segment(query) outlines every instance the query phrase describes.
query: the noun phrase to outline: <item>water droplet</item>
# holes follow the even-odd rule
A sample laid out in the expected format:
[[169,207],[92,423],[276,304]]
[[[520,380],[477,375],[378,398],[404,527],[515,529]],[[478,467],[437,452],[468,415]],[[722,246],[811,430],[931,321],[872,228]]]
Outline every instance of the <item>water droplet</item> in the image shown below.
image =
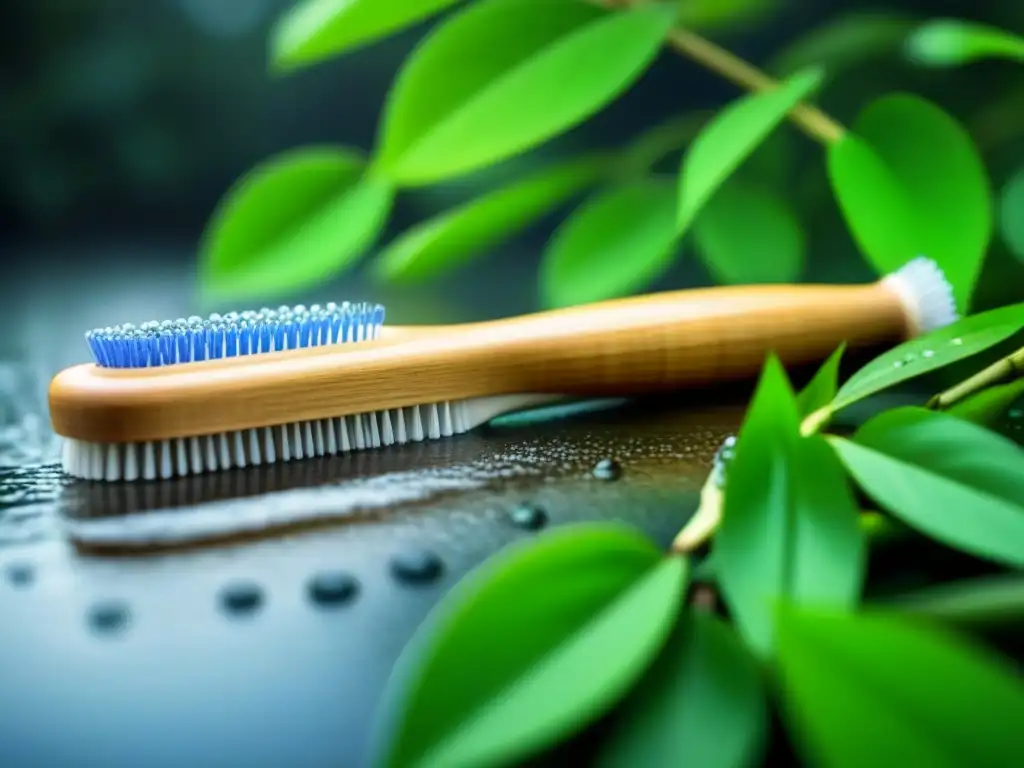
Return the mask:
[[510,520],[514,526],[527,530],[537,530],[545,526],[548,520],[547,512],[541,507],[528,503],[524,503],[512,510],[510,514]]
[[408,549],[395,554],[391,559],[390,565],[393,575],[401,581],[409,583],[424,583],[433,581],[441,575],[444,569],[444,563],[437,554],[428,550],[420,549]]
[[909,364],[914,362],[917,358],[912,354],[909,353],[904,356],[903,360],[904,364]]
[[926,358],[930,358],[934,356],[934,351],[930,349],[926,349],[922,351],[922,357]]
[[360,584],[354,576],[344,571],[325,571],[316,574],[310,579],[307,589],[310,599],[321,605],[336,605],[349,602],[358,594]]
[[1011,419],[1019,419],[1024,418],[1024,410],[1017,408],[1009,410],[1007,415]]
[[595,466],[592,472],[594,477],[603,480],[616,480],[622,475],[622,468],[619,462],[614,459],[606,458],[598,462]]
[[27,586],[33,582],[35,575],[34,569],[29,564],[19,564],[10,565],[6,570],[6,575],[9,582],[13,585],[19,587]]
[[904,362],[901,360],[895,360],[893,364],[894,369],[895,368],[900,368],[904,366]]
[[952,339],[950,343],[957,346],[962,345],[962,342],[963,343],[961,338],[957,337],[957,338]]
[[130,611],[127,605],[120,601],[110,601],[97,604],[88,611],[88,622],[93,631],[103,634],[113,634],[122,631],[128,624],[130,617]]
[[235,614],[250,613],[259,608],[263,602],[263,591],[258,584],[251,582],[237,582],[225,586],[220,592],[220,601],[225,610]]

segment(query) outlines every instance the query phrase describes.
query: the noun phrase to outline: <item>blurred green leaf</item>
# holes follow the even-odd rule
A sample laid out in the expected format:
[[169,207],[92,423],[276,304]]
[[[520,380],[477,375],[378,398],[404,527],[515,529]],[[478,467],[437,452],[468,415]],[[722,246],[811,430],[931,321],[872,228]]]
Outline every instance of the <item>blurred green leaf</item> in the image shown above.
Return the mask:
[[481,0],[465,8],[434,30],[406,61],[390,93],[382,124],[375,170],[404,185],[425,184],[474,170],[524,151],[551,138],[588,118],[628,89],[655,59],[674,18],[672,8],[653,4],[612,13],[576,0]]
[[659,548],[640,533],[620,525],[586,524],[552,530],[528,542],[510,547],[468,575],[447,594],[413,638],[388,685],[380,745],[386,752],[376,764],[390,767],[512,764],[550,745],[605,713],[634,685],[665,644],[679,611],[687,578],[687,563],[679,557],[666,558]]
[[364,178],[365,160],[355,151],[338,147],[308,147],[285,152],[256,167],[229,191],[210,220],[202,244],[200,277],[204,294],[220,298],[231,298],[279,294],[319,284],[355,262],[375,241],[386,223],[394,193],[386,183]]
[[1024,451],[1016,444],[988,430],[956,417],[919,408],[901,407],[876,416],[859,429],[852,440],[836,437],[829,438],[849,471],[866,493],[888,512],[930,538],[971,554],[1016,568],[1024,567]]
[[840,17],[812,30],[783,49],[769,65],[768,70],[783,77],[805,67],[814,65],[826,67],[833,79],[841,72],[848,70],[897,50],[916,22],[909,18],[890,11],[880,12],[856,12]]
[[781,0],[678,0],[678,23],[687,28],[703,31],[715,31],[760,21],[783,5]]
[[934,19],[920,26],[906,39],[906,52],[909,59],[920,65],[943,67],[958,66],[983,59],[1002,58],[1024,61],[1024,38],[993,26],[953,19]]
[[1010,408],[1024,396],[1024,378],[1018,378],[1006,383],[996,384],[986,388],[954,404],[945,412],[958,417],[988,427],[994,427],[1006,415]]
[[796,609],[783,611],[779,618],[779,661],[784,714],[807,763],[832,768],[862,768],[866,766],[971,766],[975,768],[1004,766],[1024,749],[1024,692],[1019,675],[1000,658],[936,627],[906,618],[881,614],[836,614]]
[[694,138],[714,113],[710,111],[704,110],[675,116],[645,131],[623,150],[620,161],[622,167],[629,173],[647,173],[669,153],[681,149]]
[[670,182],[653,179],[643,179],[611,187],[592,196],[571,214],[554,233],[544,255],[540,271],[540,290],[544,305],[556,307],[594,302],[626,295],[643,288],[665,271],[674,258],[676,245],[675,226],[675,189]]
[[1011,337],[1024,327],[1024,303],[998,308],[964,318],[950,325],[904,343],[882,354],[860,369],[843,384],[832,403],[832,411],[837,411],[880,391],[975,355]]
[[999,220],[1002,238],[1009,251],[1024,262],[1024,168],[1017,171],[1002,189],[1000,201]]
[[828,171],[840,207],[863,253],[881,275],[892,271],[917,256],[925,255],[937,262],[954,287],[954,294],[961,312],[968,307],[992,233],[993,219],[989,182],[981,159],[968,133],[939,107],[915,95],[893,94],[877,100],[861,113],[851,133],[828,148]]
[[290,70],[309,65],[349,52],[437,14],[461,0],[320,0],[303,0],[283,14],[273,28],[271,36],[271,60],[278,69]]
[[865,539],[858,523],[858,510],[839,461],[821,436],[800,437],[800,417],[797,401],[780,362],[773,355],[768,360],[740,431],[734,455],[726,474],[723,517],[714,542],[716,574],[730,613],[747,642],[760,653],[770,655],[774,644],[773,611],[778,600],[845,607],[857,604],[864,576]]
[[1021,626],[1020,622],[1024,619],[1024,576],[1018,573],[1004,573],[941,584],[890,598],[883,603],[888,607],[906,613],[927,617],[934,620],[972,627],[1003,625]]
[[705,205],[693,224],[693,234],[698,253],[717,282],[727,284],[778,283],[797,282],[804,267],[806,243],[805,237],[795,213],[783,197],[764,186],[742,181],[734,177],[723,184]]
[[762,748],[767,721],[767,707],[757,664],[729,625],[708,613],[694,612],[681,621],[655,663],[641,682],[617,710],[607,738],[603,742],[595,763],[598,768],[633,768],[678,765],[690,765],[702,768],[734,768],[755,763]]
[[693,223],[700,211],[724,182],[774,129],[784,120],[793,107],[816,90],[822,82],[823,73],[816,69],[799,73],[772,90],[748,95],[741,98],[719,112],[702,130],[683,159],[679,181],[678,232],[682,233]]
[[843,342],[820,367],[811,380],[798,395],[797,400],[800,416],[804,418],[818,410],[829,405],[835,397],[838,389],[838,378],[841,361],[847,345]]
[[478,199],[417,224],[390,243],[378,257],[376,264],[379,276],[391,282],[408,283],[426,280],[464,263],[474,256],[494,247],[596,182],[607,172],[609,163],[605,157],[588,157],[565,162],[532,174],[503,188],[488,193]]

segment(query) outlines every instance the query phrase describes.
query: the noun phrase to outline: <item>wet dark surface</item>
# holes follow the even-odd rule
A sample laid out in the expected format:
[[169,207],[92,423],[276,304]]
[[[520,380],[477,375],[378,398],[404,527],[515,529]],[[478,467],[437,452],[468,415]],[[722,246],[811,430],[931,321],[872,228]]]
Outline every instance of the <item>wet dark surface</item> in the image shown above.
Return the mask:
[[[0,350],[0,762],[12,766],[363,766],[375,704],[397,655],[432,605],[469,569],[503,546],[554,526],[594,519],[628,520],[666,544],[696,507],[697,494],[718,444],[739,423],[744,391],[681,396],[651,403],[597,402],[587,409],[546,411],[446,440],[160,483],[113,485],[70,482],[54,464],[60,447],[48,427],[44,393],[50,374],[83,358],[79,330],[103,323],[119,295],[114,289],[85,303],[72,296],[62,323],[24,312],[26,337],[69,326],[53,344],[14,343]],[[138,316],[131,296],[119,319]],[[180,314],[172,298],[167,315]]]

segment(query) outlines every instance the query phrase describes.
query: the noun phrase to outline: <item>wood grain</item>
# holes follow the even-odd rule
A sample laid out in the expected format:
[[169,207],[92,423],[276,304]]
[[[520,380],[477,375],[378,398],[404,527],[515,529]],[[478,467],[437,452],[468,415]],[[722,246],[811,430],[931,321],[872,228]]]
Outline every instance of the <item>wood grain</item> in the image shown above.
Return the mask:
[[225,359],[149,369],[104,369],[91,364],[70,368],[55,376],[49,391],[51,419],[57,434],[94,442],[131,442],[210,434],[433,402],[512,393],[558,393],[577,396],[639,395],[756,376],[768,352],[774,352],[789,366],[823,359],[845,340],[852,348],[896,343],[911,331],[899,298],[882,283],[860,286],[793,285],[726,287],[668,292],[493,321],[444,327],[391,327],[377,341]]

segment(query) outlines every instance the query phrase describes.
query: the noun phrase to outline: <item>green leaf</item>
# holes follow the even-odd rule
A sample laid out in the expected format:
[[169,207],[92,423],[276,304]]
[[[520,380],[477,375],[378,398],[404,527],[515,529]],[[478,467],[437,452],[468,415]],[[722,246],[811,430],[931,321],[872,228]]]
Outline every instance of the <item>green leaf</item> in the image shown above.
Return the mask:
[[460,207],[448,211],[418,224],[398,237],[386,247],[377,259],[378,275],[391,282],[410,283],[426,280],[464,263],[474,256],[496,246],[597,181],[606,170],[607,162],[602,158],[586,158],[568,162],[537,172]]
[[1018,378],[1006,383],[998,384],[988,387],[952,405],[946,412],[959,418],[989,427],[997,425],[1007,413],[1011,407],[1024,396],[1024,378]]
[[354,263],[375,241],[386,223],[394,193],[386,183],[364,179],[364,159],[349,149],[329,147],[308,147],[282,153],[252,170],[229,191],[213,215],[205,233],[201,256],[201,278],[204,292],[217,297],[232,298],[284,293],[318,284]]
[[837,411],[882,390],[975,355],[1013,336],[1024,326],[1024,303],[1007,306],[970,316],[931,333],[906,342],[877,357],[858,371],[841,387],[832,404],[833,411]]
[[877,100],[861,113],[851,132],[828,148],[828,173],[841,210],[862,252],[881,275],[891,272],[921,254],[935,260],[953,286],[958,308],[965,312],[979,275],[994,224],[989,184],[981,157],[965,129],[939,107],[915,95],[895,94]]
[[1005,766],[1024,750],[1024,688],[1012,667],[999,658],[935,627],[897,616],[835,614],[795,610],[783,612],[779,619],[779,660],[785,715],[808,764],[839,768],[861,768],[865,766],[971,766],[975,768]]
[[1007,248],[1019,259],[1024,260],[1024,168],[1016,172],[1003,188],[1000,197],[999,220],[1002,239]]
[[1024,38],[993,26],[952,19],[936,19],[923,24],[910,35],[906,42],[907,57],[918,64],[939,67],[958,66],[984,59],[1010,59],[1024,62]]
[[783,197],[767,188],[732,178],[725,183],[704,206],[693,225],[693,234],[698,251],[716,282],[729,284],[780,283],[797,282],[805,262],[806,239],[795,213]]
[[674,116],[644,131],[623,150],[619,161],[622,169],[627,173],[646,174],[667,155],[682,148],[693,139],[714,113],[706,110]]
[[667,269],[675,256],[675,191],[671,183],[653,179],[643,179],[609,188],[591,197],[572,213],[554,233],[544,255],[540,270],[540,290],[545,305],[557,307],[593,302],[626,295],[644,288]]
[[767,722],[767,707],[757,664],[729,625],[708,613],[694,612],[680,622],[657,661],[636,688],[618,709],[595,762],[596,768],[636,768],[643,766],[691,765],[703,768],[732,768],[753,763],[761,751]]
[[706,124],[683,159],[680,175],[678,218],[677,227],[680,233],[686,230],[722,184],[786,117],[790,111],[819,87],[823,79],[823,71],[812,69],[793,76],[772,90],[751,94],[741,98],[722,110]]
[[847,343],[843,342],[820,367],[811,380],[799,394],[797,400],[800,416],[805,418],[816,411],[829,405],[837,393],[839,370],[841,360],[846,348]]
[[864,576],[865,538],[858,524],[858,512],[840,464],[821,436],[800,437],[800,415],[795,397],[779,361],[773,356],[768,360],[738,437],[734,456],[727,470],[722,523],[715,538],[716,574],[725,599],[741,633],[752,647],[766,655],[771,652],[774,639],[773,615],[776,601],[786,598],[792,602],[852,606],[858,601]]
[[768,15],[777,10],[780,5],[779,0],[679,0],[678,24],[693,30],[712,31],[763,20]]
[[934,620],[972,627],[980,627],[1004,625],[1019,626],[1024,617],[1024,576],[1017,574],[999,574],[942,584],[891,598],[885,601],[885,605],[901,612],[927,617]]
[[808,66],[826,66],[833,80],[840,72],[849,70],[897,50],[915,22],[903,16],[894,15],[892,11],[887,10],[883,12],[855,12],[841,17],[814,29],[785,48],[768,67],[771,72],[784,76]]
[[320,0],[302,0],[283,15],[274,26],[271,37],[271,58],[274,65],[282,70],[291,70],[316,63],[361,47],[439,13],[460,0]]
[[902,407],[881,413],[858,430],[853,441],[833,436],[829,438],[848,470],[865,492],[894,517],[937,541],[979,557],[1017,568],[1024,567],[1024,451],[1016,444],[988,430],[955,417],[918,408]]
[[425,184],[474,170],[525,151],[582,122],[627,90],[655,59],[674,18],[671,7],[649,5],[611,13],[577,0],[480,0],[459,12],[429,35],[407,60],[389,96],[380,137],[377,171],[404,185]]
[[502,552],[466,577],[441,601],[400,659],[398,673],[389,683],[384,712],[393,715],[378,734],[386,754],[377,764],[391,768],[512,764],[560,740],[608,711],[638,680],[664,644],[677,617],[688,574],[684,559],[664,556],[660,549],[638,532],[619,525],[585,524],[554,530]]

